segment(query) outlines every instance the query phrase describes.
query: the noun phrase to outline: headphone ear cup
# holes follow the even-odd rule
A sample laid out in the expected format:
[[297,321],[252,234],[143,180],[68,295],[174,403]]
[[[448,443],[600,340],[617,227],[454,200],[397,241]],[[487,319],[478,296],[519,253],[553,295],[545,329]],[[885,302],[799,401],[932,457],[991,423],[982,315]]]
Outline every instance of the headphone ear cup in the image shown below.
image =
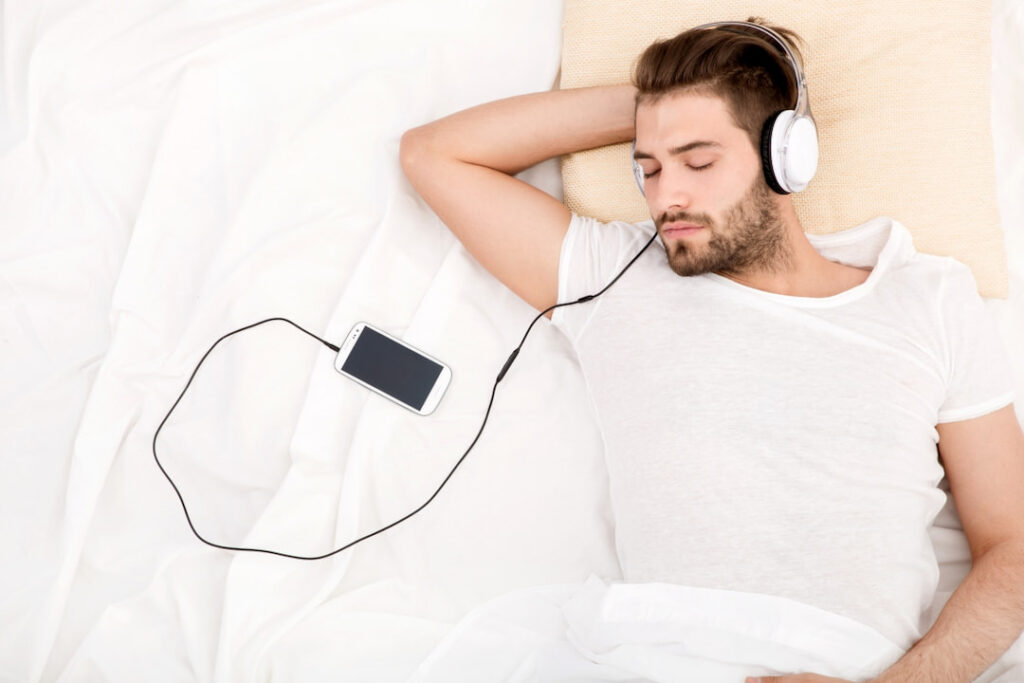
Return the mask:
[[760,141],[760,150],[763,174],[766,182],[770,188],[778,194],[784,195],[790,193],[781,186],[777,179],[772,158],[772,133],[776,119],[786,110],[780,110],[767,118],[763,124]]

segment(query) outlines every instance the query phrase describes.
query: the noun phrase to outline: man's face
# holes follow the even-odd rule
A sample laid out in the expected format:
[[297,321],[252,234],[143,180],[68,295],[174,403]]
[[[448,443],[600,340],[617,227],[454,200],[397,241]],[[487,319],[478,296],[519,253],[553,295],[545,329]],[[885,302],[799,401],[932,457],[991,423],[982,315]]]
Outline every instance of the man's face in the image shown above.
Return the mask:
[[[691,94],[677,94],[664,97],[655,104],[641,104],[636,111],[636,157],[645,174],[645,193],[652,218],[665,246],[669,265],[680,277],[718,271],[739,273],[749,269],[773,269],[784,257],[786,250],[785,228],[772,192],[763,179],[759,157],[745,131],[735,126],[722,99],[714,96]],[[699,225],[703,228],[688,234],[666,233],[666,228],[676,221]],[[680,153],[671,153],[674,148],[685,147],[699,143]],[[708,165],[704,170],[693,170]]]

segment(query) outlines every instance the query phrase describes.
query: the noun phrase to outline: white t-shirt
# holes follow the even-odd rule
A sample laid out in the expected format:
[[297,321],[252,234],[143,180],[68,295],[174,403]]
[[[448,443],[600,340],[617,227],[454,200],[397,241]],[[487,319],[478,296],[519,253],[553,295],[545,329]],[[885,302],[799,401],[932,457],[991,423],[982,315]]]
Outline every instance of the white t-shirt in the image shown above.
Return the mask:
[[[843,232],[806,236],[816,250],[831,261],[874,269],[863,284],[829,298],[795,297],[757,290],[712,273],[683,278],[670,269],[660,236],[604,294],[588,302],[554,309],[552,321],[574,344],[604,442],[619,559],[626,582],[663,582],[776,595],[798,600],[870,625],[907,650],[922,636],[921,616],[933,601],[939,570],[927,529],[945,503],[935,424],[978,417],[1014,401],[1010,362],[968,267],[953,258],[918,253],[905,226],[883,215]],[[560,253],[558,302],[570,302],[605,288],[656,232],[653,223],[604,222],[574,213]]]

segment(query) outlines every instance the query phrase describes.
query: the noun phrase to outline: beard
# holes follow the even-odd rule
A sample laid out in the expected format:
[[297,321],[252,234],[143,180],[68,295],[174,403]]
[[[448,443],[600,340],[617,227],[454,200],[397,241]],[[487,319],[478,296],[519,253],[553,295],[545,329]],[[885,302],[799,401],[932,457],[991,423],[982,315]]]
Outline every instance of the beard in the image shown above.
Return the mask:
[[785,234],[785,226],[772,199],[772,192],[759,174],[742,197],[724,212],[721,225],[715,225],[707,215],[667,214],[657,224],[659,231],[663,224],[674,221],[691,222],[705,227],[710,236],[706,238],[699,232],[694,238],[663,239],[669,266],[678,276],[692,276],[710,272],[738,275],[753,270],[770,272],[784,270],[790,261],[790,253]]

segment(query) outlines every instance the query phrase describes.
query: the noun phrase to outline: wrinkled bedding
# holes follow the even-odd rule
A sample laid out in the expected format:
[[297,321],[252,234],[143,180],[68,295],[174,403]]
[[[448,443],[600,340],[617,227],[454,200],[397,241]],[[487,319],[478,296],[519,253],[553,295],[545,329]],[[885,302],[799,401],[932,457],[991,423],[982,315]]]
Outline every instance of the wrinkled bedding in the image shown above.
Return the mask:
[[633,584],[607,583],[592,575],[582,585],[528,589],[500,597],[469,613],[446,637],[414,673],[411,682],[465,680],[548,681],[666,681],[697,680],[709,683],[736,683],[748,675],[808,671],[860,681],[886,670],[905,652],[876,630],[859,622],[793,600],[768,595],[658,583]]
[[[581,679],[629,680],[679,674],[691,665],[710,681],[828,656],[786,640],[830,621],[794,621],[786,634],[766,626],[808,609],[776,600],[758,601],[760,651],[735,630],[693,644],[685,629],[714,613],[682,609],[686,586],[621,587],[599,433],[570,344],[542,318],[499,387],[480,439],[433,502],[407,521],[324,561],[308,562],[209,548],[191,535],[178,499],[153,461],[153,435],[206,350],[225,332],[280,315],[335,343],[364,319],[451,365],[453,384],[431,417],[413,415],[334,372],[332,351],[285,323],[269,323],[232,337],[212,353],[158,438],[159,456],[181,489],[196,529],[217,542],[312,555],[329,551],[405,516],[430,497],[479,433],[497,373],[537,313],[478,264],[407,183],[398,164],[401,132],[475,104],[555,86],[561,45],[561,4],[540,0],[465,3],[457,0],[211,3],[161,1],[41,3],[18,0],[4,5],[0,129],[0,455],[0,522],[5,549],[0,564],[0,681],[215,681],[394,680],[526,680],[575,670]],[[993,124],[1000,202],[1010,261],[1011,298],[988,301],[1014,360],[1019,397],[1024,395],[1024,159],[1024,12],[1018,2],[997,0],[993,13]],[[969,555],[955,508],[949,503],[932,530],[943,571],[929,625],[969,568]],[[605,619],[608,599],[640,614],[653,598],[680,611],[626,623]],[[984,680],[1024,680],[1024,644],[1019,640]],[[519,176],[561,198],[557,160],[548,160]],[[892,651],[849,622],[835,632],[883,658]],[[733,657],[745,651],[766,653],[760,669]],[[849,672],[838,650],[833,671]]]

